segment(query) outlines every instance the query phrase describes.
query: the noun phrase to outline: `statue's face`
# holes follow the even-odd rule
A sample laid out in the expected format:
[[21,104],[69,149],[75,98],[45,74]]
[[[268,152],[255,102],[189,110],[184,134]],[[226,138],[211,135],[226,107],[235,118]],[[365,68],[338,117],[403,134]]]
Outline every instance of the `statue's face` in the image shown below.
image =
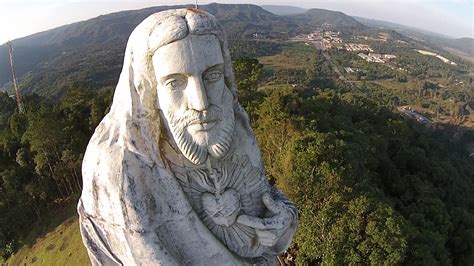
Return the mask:
[[234,127],[233,96],[224,81],[224,62],[219,41],[214,35],[190,35],[185,38],[159,48],[153,56],[153,64],[157,81],[158,104],[163,113],[164,119],[177,145],[185,157],[195,164],[205,163],[208,154],[216,158],[220,158],[226,154],[230,146]]

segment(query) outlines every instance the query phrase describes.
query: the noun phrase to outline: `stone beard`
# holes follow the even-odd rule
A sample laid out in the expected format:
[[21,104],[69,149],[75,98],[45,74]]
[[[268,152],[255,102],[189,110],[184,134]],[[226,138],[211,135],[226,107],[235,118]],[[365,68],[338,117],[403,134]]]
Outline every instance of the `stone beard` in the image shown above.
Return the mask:
[[[226,154],[229,149],[231,144],[235,121],[232,105],[228,106],[224,106],[223,110],[212,104],[206,112],[199,112],[195,110],[188,110],[183,114],[177,116],[171,112],[164,115],[167,119],[171,133],[177,145],[184,156],[194,164],[200,164],[205,163],[209,154],[215,158],[221,158]],[[201,137],[196,137],[187,127],[191,125],[201,124],[205,123],[218,123],[216,130],[212,131],[208,135]]]
[[275,256],[289,247],[297,226],[297,209],[282,194],[269,184],[265,176],[262,159],[246,114],[237,100],[231,60],[224,32],[212,15],[196,9],[178,9],[157,13],[144,20],[131,34],[126,50],[123,69],[115,93],[111,110],[97,128],[88,146],[83,163],[83,191],[78,205],[81,233],[93,265],[275,265]]

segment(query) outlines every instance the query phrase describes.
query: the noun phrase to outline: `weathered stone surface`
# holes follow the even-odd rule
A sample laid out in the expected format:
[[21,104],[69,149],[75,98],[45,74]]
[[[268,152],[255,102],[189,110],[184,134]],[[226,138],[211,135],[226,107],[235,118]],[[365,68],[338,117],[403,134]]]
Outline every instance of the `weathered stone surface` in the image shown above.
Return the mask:
[[121,265],[219,265],[274,264],[276,255],[288,247],[295,232],[297,223],[297,212],[293,204],[269,184],[265,176],[260,153],[246,113],[237,101],[232,65],[224,33],[213,16],[197,9],[180,9],[157,13],[144,20],[132,33],[127,45],[123,68],[110,111],[97,128],[88,146],[83,163],[83,191],[78,207],[83,239],[93,264]]

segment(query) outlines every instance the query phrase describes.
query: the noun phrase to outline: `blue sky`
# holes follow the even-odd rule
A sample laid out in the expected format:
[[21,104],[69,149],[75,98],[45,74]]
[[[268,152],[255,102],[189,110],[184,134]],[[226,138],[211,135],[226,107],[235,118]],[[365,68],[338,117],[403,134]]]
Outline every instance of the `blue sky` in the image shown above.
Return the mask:
[[[469,37],[474,38],[474,7],[473,0],[446,0],[442,1],[430,0],[295,0],[291,1],[259,0],[250,1],[238,0],[231,1],[223,0],[206,1],[199,0],[200,5],[211,2],[228,3],[250,3],[260,5],[269,4],[298,6],[305,8],[322,8],[340,11],[352,15],[388,21],[423,29],[453,37]],[[194,0],[188,1],[152,0],[145,2],[141,0],[130,0],[126,1],[114,0],[103,0],[99,1],[83,0],[0,0],[0,43],[4,43],[9,39],[14,39],[63,25],[109,13],[122,10],[137,9],[151,6],[190,3],[194,3]]]

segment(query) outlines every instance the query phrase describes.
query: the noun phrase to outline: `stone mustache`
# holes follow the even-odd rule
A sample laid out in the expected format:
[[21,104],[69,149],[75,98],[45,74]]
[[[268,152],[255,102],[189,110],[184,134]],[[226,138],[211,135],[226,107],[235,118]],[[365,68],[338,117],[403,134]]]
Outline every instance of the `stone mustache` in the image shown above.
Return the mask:
[[83,163],[83,191],[78,205],[81,233],[91,261],[95,265],[275,265],[275,256],[289,247],[297,226],[297,209],[282,194],[269,184],[265,176],[262,159],[246,113],[238,102],[231,60],[224,32],[213,16],[198,9],[178,9],[156,13],[147,18],[132,32],[127,45],[123,67],[110,111],[97,128],[87,148]]

